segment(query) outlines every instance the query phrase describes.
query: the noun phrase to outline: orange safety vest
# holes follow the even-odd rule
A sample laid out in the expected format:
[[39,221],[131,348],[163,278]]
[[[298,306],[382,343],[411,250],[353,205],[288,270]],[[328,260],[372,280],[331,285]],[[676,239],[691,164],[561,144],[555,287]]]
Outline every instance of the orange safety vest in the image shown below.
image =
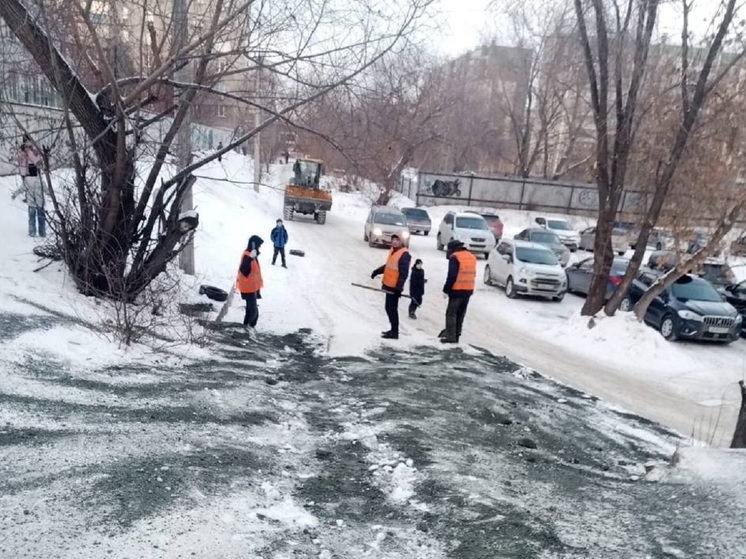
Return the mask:
[[452,257],[456,258],[459,263],[459,268],[457,276],[452,288],[453,291],[469,291],[473,292],[475,290],[477,270],[477,259],[470,251],[462,250],[453,253]]
[[383,277],[383,285],[388,288],[395,289],[398,283],[400,275],[399,270],[399,263],[402,256],[409,251],[402,247],[396,250],[392,248],[385,266]]
[[[258,260],[253,259],[250,266],[250,271],[248,276],[244,276],[239,269],[237,276],[236,285],[237,288],[240,293],[245,294],[255,293],[259,291],[263,288],[263,284],[260,266]],[[242,258],[245,257],[250,256],[250,251],[244,251]]]

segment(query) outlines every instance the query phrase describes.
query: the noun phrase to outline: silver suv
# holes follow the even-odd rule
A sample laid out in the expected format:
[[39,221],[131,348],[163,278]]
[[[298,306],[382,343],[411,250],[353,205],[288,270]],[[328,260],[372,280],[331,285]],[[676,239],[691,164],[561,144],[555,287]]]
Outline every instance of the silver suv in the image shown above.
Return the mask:
[[484,275],[484,282],[488,285],[496,284],[505,287],[506,295],[510,298],[515,298],[518,294],[542,296],[557,301],[562,301],[567,290],[566,274],[552,250],[540,244],[517,240],[502,240],[494,251],[490,253]]
[[480,215],[466,212],[460,213],[451,211],[447,213],[439,227],[436,240],[438,250],[442,250],[452,240],[458,240],[464,243],[465,247],[476,254],[484,254],[486,259],[496,245],[495,237],[484,218]]

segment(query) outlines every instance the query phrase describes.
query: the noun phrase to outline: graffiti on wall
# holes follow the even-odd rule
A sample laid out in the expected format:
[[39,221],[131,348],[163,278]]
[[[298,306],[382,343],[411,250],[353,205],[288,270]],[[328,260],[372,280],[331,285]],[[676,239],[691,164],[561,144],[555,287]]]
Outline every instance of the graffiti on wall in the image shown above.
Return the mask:
[[597,190],[589,189],[584,189],[579,191],[578,200],[580,205],[589,208],[598,208],[598,194]]
[[432,192],[433,195],[437,197],[449,197],[451,196],[460,197],[462,194],[460,187],[461,183],[459,179],[448,181],[437,179],[433,181],[427,181],[425,184],[428,191]]

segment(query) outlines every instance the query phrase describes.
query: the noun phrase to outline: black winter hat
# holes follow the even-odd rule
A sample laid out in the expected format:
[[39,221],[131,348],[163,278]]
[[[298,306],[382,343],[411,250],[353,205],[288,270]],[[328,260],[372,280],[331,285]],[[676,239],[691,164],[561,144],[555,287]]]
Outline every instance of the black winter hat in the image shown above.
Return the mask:
[[421,264],[424,262],[420,259],[416,259],[414,263],[414,267],[415,266],[419,264]]
[[262,238],[256,235],[252,235],[248,240],[247,249],[249,251],[256,249],[258,250],[259,248],[264,242]]
[[455,239],[450,241],[447,245],[447,250],[448,252],[452,252],[459,249],[464,248],[465,244],[461,241]]

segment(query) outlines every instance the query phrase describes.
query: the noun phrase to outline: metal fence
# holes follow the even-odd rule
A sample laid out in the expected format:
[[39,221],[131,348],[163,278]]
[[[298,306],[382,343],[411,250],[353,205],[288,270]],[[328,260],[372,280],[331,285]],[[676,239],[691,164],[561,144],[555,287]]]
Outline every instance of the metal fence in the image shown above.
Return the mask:
[[[588,183],[577,183],[515,177],[492,177],[474,174],[459,174],[420,172],[416,181],[403,179],[400,192],[414,199],[420,206],[446,205],[458,205],[501,208],[581,215],[594,215],[598,208],[598,193],[596,185]],[[638,214],[646,207],[646,193],[631,190],[624,193],[620,208],[623,213]]]

